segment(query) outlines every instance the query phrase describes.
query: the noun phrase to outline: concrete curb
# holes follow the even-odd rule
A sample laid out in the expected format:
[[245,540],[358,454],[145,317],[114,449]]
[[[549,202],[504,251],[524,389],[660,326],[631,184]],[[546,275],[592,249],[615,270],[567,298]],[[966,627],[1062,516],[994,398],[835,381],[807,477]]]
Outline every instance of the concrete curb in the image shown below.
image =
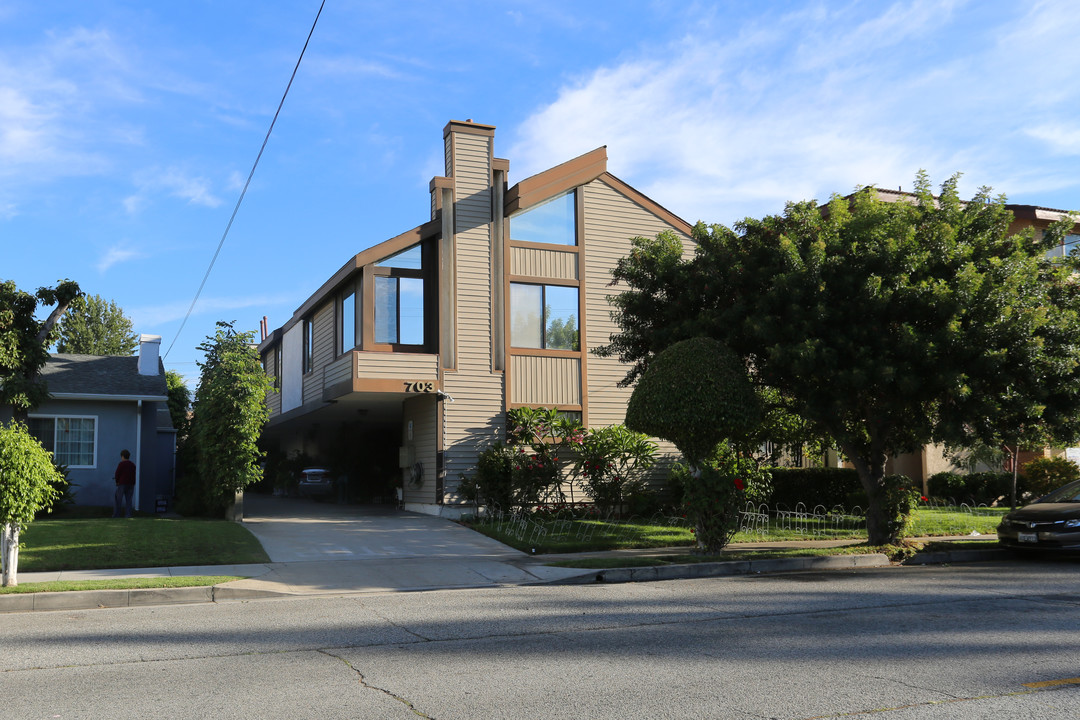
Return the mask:
[[[705,563],[589,570],[568,578],[528,583],[534,585],[646,582],[665,580],[811,571],[831,571],[893,566],[884,554],[867,554],[711,562]],[[39,611],[61,611],[238,601],[287,597],[298,598],[306,594],[229,587],[227,583],[219,586],[30,593],[0,595],[0,613]],[[948,564],[998,560],[1011,557],[1007,550],[994,548],[983,550],[965,550],[924,553],[906,561],[904,565]],[[345,595],[349,592],[337,591],[328,595]]]
[[101,608],[136,607],[214,602],[214,589],[212,585],[180,588],[156,588],[113,590],[94,590],[63,592],[49,592],[0,595],[0,613],[27,611],[60,610],[77,610]]
[[773,573],[827,570],[843,570],[870,567],[884,567],[892,564],[884,554],[855,555],[766,559],[756,560],[726,561],[658,566],[604,569],[597,570],[548,584],[577,584],[638,582]]
[[904,565],[921,565],[961,563],[1009,559],[1014,556],[1009,550],[1000,548],[949,550],[918,554],[903,562]]

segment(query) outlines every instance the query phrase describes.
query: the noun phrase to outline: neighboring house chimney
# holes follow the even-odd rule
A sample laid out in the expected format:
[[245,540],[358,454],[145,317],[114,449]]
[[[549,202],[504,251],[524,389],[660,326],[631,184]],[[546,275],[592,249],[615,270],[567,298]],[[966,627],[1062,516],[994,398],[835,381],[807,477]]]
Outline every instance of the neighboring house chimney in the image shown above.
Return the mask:
[[155,376],[159,374],[159,364],[158,360],[161,340],[161,336],[142,334],[139,339],[138,373],[141,375],[148,375]]

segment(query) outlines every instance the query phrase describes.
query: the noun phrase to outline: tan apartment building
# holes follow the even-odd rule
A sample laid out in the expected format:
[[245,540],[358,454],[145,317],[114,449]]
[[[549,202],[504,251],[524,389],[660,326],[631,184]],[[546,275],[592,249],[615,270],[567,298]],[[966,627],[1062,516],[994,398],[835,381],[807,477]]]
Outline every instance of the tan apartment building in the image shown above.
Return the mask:
[[630,389],[616,387],[626,370],[617,359],[592,356],[588,350],[607,343],[616,328],[610,317],[610,270],[629,251],[631,238],[672,230],[688,243],[692,226],[608,172],[606,148],[597,149],[509,186],[509,161],[494,156],[494,126],[452,120],[444,129],[445,175],[430,181],[430,219],[353,257],[304,302],[287,323],[267,335],[259,347],[267,372],[273,375],[280,391],[270,396],[271,419],[264,435],[284,453],[302,452],[316,460],[325,456],[332,435],[382,433],[395,441],[406,509],[451,516],[461,511],[455,491],[461,478],[472,473],[479,452],[503,433],[506,409],[540,405],[578,414],[588,428],[623,422]]

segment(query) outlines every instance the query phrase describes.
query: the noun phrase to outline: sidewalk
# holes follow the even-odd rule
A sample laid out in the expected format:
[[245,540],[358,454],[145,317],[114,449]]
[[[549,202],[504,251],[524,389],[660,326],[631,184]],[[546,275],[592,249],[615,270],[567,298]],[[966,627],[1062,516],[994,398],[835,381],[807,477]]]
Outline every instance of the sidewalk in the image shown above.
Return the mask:
[[[354,594],[560,583],[580,584],[648,581],[781,572],[843,570],[892,565],[884,555],[874,554],[731,561],[645,567],[591,570],[578,568],[549,567],[544,563],[575,558],[618,557],[651,557],[687,553],[689,548],[679,547],[531,556],[514,551],[478,556],[401,557],[336,560],[302,560],[249,565],[176,567],[19,573],[20,584],[64,580],[215,575],[237,575],[245,578],[209,587],[126,590],[104,590],[0,595],[0,612],[78,609],[233,601],[266,598],[349,595]],[[989,543],[989,548],[921,554],[917,561],[926,564],[968,562],[1006,558],[1006,552]],[[798,547],[832,547],[859,543],[851,540],[750,543],[729,546],[724,552],[739,552]]]

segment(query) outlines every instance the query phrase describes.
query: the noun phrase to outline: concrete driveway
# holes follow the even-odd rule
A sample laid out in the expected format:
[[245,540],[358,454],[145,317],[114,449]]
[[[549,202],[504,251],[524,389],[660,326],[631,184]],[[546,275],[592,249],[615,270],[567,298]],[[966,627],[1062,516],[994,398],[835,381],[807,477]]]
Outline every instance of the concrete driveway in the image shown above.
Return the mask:
[[244,499],[244,525],[257,537],[272,560],[259,575],[216,587],[216,596],[240,599],[275,594],[333,594],[541,583],[581,575],[581,570],[546,567],[525,554],[450,521],[426,515],[399,511],[389,506],[350,506],[316,502],[311,500],[251,495]]
[[400,511],[390,505],[340,505],[304,499],[250,494],[244,497],[244,524],[258,539],[273,562],[283,562],[423,558],[470,558],[513,559],[524,557],[523,553],[445,519],[421,514]]

